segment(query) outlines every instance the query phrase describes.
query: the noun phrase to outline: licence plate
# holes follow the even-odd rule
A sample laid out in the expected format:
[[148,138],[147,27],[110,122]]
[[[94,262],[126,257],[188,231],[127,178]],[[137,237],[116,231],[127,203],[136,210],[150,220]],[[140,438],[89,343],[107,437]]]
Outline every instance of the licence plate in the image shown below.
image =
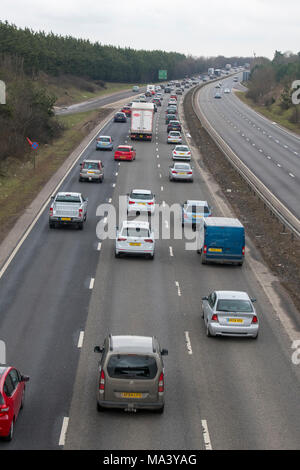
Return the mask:
[[222,252],[222,248],[209,248],[208,251],[211,252]]
[[184,172],[178,172],[179,175],[186,175],[186,173]]
[[228,321],[230,323],[243,323],[243,319],[241,319],[229,318]]
[[63,221],[71,221],[71,218],[69,217],[64,217],[60,219]]
[[143,135],[139,134],[141,135],[138,137],[143,138]]
[[129,243],[130,246],[141,246],[141,243]]
[[138,204],[140,205],[144,205],[145,207],[146,203],[143,203],[139,202]]
[[94,171],[89,171],[86,173],[90,174],[94,174]]
[[122,398],[142,398],[142,394],[140,393],[130,393],[124,392],[122,393],[121,394]]

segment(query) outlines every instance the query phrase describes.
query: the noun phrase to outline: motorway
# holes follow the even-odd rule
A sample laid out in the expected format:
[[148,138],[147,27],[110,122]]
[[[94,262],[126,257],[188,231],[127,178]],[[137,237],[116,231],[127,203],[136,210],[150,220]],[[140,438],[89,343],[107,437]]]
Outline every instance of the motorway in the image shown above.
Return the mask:
[[[223,139],[246,165],[283,204],[300,220],[299,194],[300,186],[300,137],[289,132],[257,113],[238,99],[234,93],[224,94],[224,88],[234,88],[239,89],[239,85],[233,82],[233,76],[222,79],[221,99],[214,99],[215,92],[220,90],[215,88],[216,83],[211,83],[200,90],[198,97],[198,103],[204,115]],[[241,80],[241,73],[237,74]]]
[[[190,199],[207,199],[213,207],[213,215],[222,215],[207,180],[195,162],[194,184],[168,181],[168,168],[171,163],[171,146],[166,143],[166,125],[163,120],[167,97],[155,117],[155,136],[152,142],[136,142],[137,157],[134,162],[113,162],[113,153],[96,152],[94,142],[87,149],[82,157],[101,158],[105,166],[104,184],[78,182],[78,165],[73,168],[60,190],[81,191],[89,198],[88,220],[83,231],[68,229],[49,230],[47,209],[25,241],[0,281],[0,338],[6,342],[8,361],[31,377],[26,393],[26,402],[16,424],[14,440],[10,443],[0,442],[0,449],[206,449],[300,449],[300,367],[291,362],[291,341],[251,268],[252,259],[259,259],[258,253],[252,246],[243,267],[202,265],[196,252],[185,250],[185,240],[157,239],[154,261],[141,258],[114,258],[114,240],[98,240],[96,233],[98,218],[95,211],[100,204],[110,202],[118,208],[118,195],[124,195],[134,188],[153,189],[158,203],[172,204]],[[165,359],[166,403],[164,415],[140,411],[135,414],[114,410],[99,414],[96,410],[96,391],[98,376],[98,357],[93,351],[94,345],[101,344],[107,332],[114,334],[156,335],[162,346],[170,351]],[[244,290],[256,298],[261,330],[257,340],[207,338],[200,311],[200,298],[215,289],[229,289]],[[129,125],[110,121],[101,133],[113,136],[115,147],[128,141]],[[300,331],[300,321],[287,301],[282,298],[282,305],[296,331]],[[171,231],[181,221],[176,219],[170,222]]]

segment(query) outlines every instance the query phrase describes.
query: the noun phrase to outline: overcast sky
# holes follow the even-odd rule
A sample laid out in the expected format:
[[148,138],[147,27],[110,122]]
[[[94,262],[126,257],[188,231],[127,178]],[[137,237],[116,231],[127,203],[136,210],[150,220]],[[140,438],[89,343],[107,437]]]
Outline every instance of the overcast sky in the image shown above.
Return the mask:
[[28,27],[36,31],[42,30],[62,35],[71,35],[78,38],[89,39],[94,42],[138,49],[174,51],[197,56],[215,56],[219,55],[230,56],[252,56],[255,51],[256,57],[261,55],[272,58],[275,50],[300,52],[300,0],[294,0],[214,0],[52,0],[1,0],[0,18],[23,28]]

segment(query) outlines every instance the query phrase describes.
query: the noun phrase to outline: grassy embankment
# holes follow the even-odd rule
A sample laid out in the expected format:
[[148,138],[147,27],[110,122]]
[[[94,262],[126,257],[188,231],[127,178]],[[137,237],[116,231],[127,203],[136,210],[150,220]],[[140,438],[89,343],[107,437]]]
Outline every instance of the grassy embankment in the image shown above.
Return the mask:
[[30,204],[39,192],[70,154],[79,144],[84,137],[106,116],[110,113],[111,109],[101,109],[99,110],[65,116],[59,118],[64,125],[65,129],[60,137],[48,145],[40,146],[35,156],[35,170],[33,162],[34,149],[25,161],[21,161],[12,157],[6,160],[0,167],[0,243],[13,226],[17,219]]
[[[281,126],[286,128],[300,135],[300,123],[293,123],[289,121],[292,115],[293,109],[284,110],[280,107],[277,101],[273,104],[267,107],[266,106],[258,105],[251,99],[246,97],[245,92],[236,91],[235,93],[238,98],[253,109],[263,115],[267,118],[273,122],[275,122]],[[299,106],[299,113],[300,115],[300,104]]]

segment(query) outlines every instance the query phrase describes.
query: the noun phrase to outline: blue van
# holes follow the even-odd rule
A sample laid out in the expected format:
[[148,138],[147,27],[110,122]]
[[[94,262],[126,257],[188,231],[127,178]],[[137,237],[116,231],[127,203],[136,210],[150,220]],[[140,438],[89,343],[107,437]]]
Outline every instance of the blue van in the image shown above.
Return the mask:
[[201,260],[202,264],[206,264],[207,262],[230,263],[241,265],[243,264],[245,252],[245,232],[244,227],[239,220],[234,218],[214,217],[207,218],[202,218],[199,225],[199,230],[197,234],[197,252],[201,254]]

